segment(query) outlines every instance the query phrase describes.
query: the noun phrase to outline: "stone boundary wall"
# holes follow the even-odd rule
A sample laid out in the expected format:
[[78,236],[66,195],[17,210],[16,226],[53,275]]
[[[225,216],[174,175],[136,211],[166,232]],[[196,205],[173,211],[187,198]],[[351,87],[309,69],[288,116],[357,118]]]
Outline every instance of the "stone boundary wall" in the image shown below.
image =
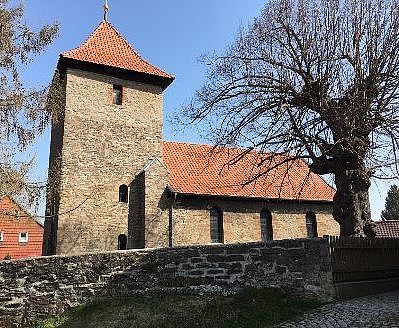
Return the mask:
[[264,243],[254,243],[227,245],[216,245],[123,251],[87,254],[76,256],[55,256],[8,262],[0,262],[0,327],[28,327],[32,324],[50,316],[61,314],[70,307],[103,298],[129,296],[139,293],[164,292],[211,292],[222,293],[247,287],[281,287],[293,294],[320,297],[327,300],[333,296],[333,289],[328,240],[319,238],[311,239],[283,240]]

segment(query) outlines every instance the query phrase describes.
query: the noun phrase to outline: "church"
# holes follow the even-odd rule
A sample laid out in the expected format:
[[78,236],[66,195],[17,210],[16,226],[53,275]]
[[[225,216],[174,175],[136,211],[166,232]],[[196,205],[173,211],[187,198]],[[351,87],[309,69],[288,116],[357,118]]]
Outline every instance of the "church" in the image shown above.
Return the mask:
[[263,153],[252,151],[234,165],[225,165],[244,150],[239,148],[163,141],[163,93],[173,81],[174,77],[146,61],[136,51],[105,18],[83,45],[61,54],[49,95],[49,107],[53,111],[49,171],[43,251],[43,255],[64,254],[76,254],[87,252],[217,243],[235,243],[278,239],[310,237],[339,234],[339,226],[332,216],[332,203],[335,191],[318,175],[310,173],[305,162],[298,160],[288,168],[280,167],[254,181],[248,180]]

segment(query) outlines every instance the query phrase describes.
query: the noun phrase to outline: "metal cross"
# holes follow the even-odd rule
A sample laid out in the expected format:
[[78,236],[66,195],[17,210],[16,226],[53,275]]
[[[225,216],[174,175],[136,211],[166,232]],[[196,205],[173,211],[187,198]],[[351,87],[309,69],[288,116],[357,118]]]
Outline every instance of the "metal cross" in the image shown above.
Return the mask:
[[107,21],[108,19],[108,10],[109,12],[108,0],[105,0],[105,3],[103,8],[104,10],[104,21]]

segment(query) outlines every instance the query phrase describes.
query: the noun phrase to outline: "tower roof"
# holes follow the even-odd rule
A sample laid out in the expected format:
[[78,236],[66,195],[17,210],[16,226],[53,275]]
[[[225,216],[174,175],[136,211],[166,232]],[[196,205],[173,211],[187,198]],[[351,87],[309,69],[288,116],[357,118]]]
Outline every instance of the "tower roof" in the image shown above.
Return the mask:
[[61,60],[66,59],[87,63],[100,65],[110,68],[120,69],[135,73],[150,75],[156,78],[167,79],[162,83],[168,85],[173,81],[174,77],[151,64],[142,58],[135,50],[108,21],[102,21],[100,24],[82,45],[74,49],[61,54]]

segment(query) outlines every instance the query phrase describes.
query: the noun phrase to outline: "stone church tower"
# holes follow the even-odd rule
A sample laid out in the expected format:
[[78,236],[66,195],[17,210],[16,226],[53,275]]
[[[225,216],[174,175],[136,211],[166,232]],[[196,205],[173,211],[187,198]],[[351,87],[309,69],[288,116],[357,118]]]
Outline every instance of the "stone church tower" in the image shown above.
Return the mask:
[[[82,46],[61,54],[49,98],[53,111],[49,173],[43,254],[73,254],[85,252],[168,245],[168,215],[166,201],[167,172],[162,162],[163,92],[175,78],[142,59],[109,22],[103,21]],[[157,231],[157,235],[152,236],[150,231]],[[144,232],[143,226],[150,228]]]

